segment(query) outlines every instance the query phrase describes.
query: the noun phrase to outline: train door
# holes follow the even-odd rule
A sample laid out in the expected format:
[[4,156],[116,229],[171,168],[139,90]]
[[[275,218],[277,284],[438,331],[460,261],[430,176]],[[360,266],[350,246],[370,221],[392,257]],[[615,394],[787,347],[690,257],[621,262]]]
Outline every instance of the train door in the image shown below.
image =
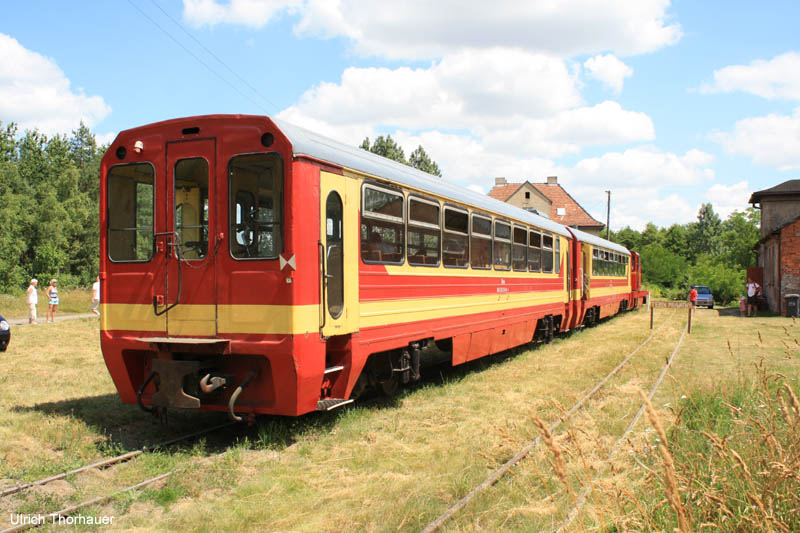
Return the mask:
[[319,244],[321,265],[321,334],[325,337],[350,333],[357,331],[359,311],[358,306],[358,201],[359,197],[357,180],[322,171],[320,175],[320,219],[321,223]]
[[166,259],[163,305],[157,306],[158,312],[166,314],[168,335],[187,336],[215,336],[217,332],[217,264],[216,259],[218,239],[216,229],[216,139],[167,143],[166,227],[164,232],[157,234],[157,238],[163,239]]

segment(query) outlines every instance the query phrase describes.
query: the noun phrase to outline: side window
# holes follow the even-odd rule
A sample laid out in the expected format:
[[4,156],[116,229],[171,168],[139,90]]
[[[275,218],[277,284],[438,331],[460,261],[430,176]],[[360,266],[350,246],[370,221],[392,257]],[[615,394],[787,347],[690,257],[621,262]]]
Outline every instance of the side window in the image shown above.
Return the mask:
[[597,248],[593,248],[592,259],[592,275],[595,276],[601,275],[599,273],[600,262],[599,255],[599,251]]
[[369,184],[365,184],[362,189],[361,251],[362,260],[369,263],[381,263],[402,264],[404,259],[405,241],[404,237],[405,231],[403,214],[404,210],[404,197],[402,193],[382,188]]
[[490,218],[474,214],[473,213],[471,221],[470,246],[470,261],[472,268],[479,269],[490,269],[492,264],[492,242],[491,229],[492,223]]
[[560,242],[560,236],[554,234],[555,244],[555,271],[558,275],[560,273],[561,265]]
[[407,247],[408,262],[413,265],[438,266],[440,262],[440,246],[441,242],[440,219],[440,208],[437,202],[417,198],[409,197],[408,202],[408,216]]
[[533,230],[529,232],[528,268],[532,272],[541,272],[541,234],[537,231]]
[[501,270],[509,270],[511,263],[511,228],[510,224],[504,223],[499,221],[495,221],[494,228],[494,264],[496,269]]
[[459,267],[466,268],[469,263],[469,235],[468,212],[460,210],[452,208],[444,207],[444,227],[443,260],[445,267]]
[[542,272],[549,273],[553,272],[553,235],[548,233],[542,233]]
[[282,213],[283,175],[282,161],[278,153],[261,153],[235,156],[229,162],[229,231],[230,254],[237,259],[276,259],[283,247]]
[[528,267],[527,264],[527,230],[524,228],[515,226],[513,230],[513,246],[512,259],[513,269],[516,271],[526,271]]
[[116,262],[131,261],[149,261],[153,253],[153,242],[154,168],[148,162],[111,167],[107,177],[108,235],[108,253],[111,260]]

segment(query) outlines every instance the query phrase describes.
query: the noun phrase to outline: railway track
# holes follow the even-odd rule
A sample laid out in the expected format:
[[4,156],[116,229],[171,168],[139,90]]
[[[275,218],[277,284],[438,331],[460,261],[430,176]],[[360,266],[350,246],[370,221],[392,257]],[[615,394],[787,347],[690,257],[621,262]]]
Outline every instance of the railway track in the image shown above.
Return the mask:
[[[516,465],[525,458],[543,442],[543,438],[539,436],[524,447],[511,458],[493,472],[482,482],[474,488],[462,498],[449,507],[444,513],[426,525],[422,533],[433,533],[464,508],[478,495],[496,483]],[[647,338],[624,358],[621,362],[602,379],[564,414],[551,424],[548,429],[550,433],[554,432],[566,421],[586,405],[607,383],[610,379],[619,373],[645,345],[653,339],[656,333],[670,323],[669,319],[663,322],[657,329],[653,330]],[[671,367],[682,343],[686,332],[684,327],[683,332],[678,340],[672,353],[663,367],[648,395],[648,399],[652,399],[666,374]],[[591,490],[591,486],[585,489],[575,506],[571,509],[566,520],[558,529],[559,532],[563,531],[574,521]],[[612,459],[621,444],[627,437],[640,418],[645,408],[643,403],[623,434],[616,442],[608,459]]]
[[[23,492],[34,487],[40,487],[52,482],[92,470],[103,469],[129,461],[150,451],[161,449],[239,424],[239,422],[231,421],[141,448],[137,450],[99,461],[68,471],[34,481],[0,489],[0,498],[2,498]],[[172,470],[118,490],[106,495],[90,499],[78,504],[50,513],[36,513],[29,516],[43,517],[43,520],[35,520],[39,523],[26,523],[0,530],[0,533],[10,533],[34,528],[42,525],[55,523],[61,517],[67,517],[82,509],[108,501],[123,493],[142,488],[167,479],[176,471]],[[223,455],[227,451],[204,458],[208,459]]]

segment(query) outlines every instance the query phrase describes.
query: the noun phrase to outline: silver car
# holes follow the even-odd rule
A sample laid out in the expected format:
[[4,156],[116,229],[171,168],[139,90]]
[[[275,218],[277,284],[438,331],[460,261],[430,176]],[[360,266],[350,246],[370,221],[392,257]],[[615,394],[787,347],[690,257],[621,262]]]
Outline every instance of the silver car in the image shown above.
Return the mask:
[[713,309],[714,305],[714,298],[712,292],[709,287],[696,285],[695,288],[698,294],[697,293],[696,307],[704,306]]

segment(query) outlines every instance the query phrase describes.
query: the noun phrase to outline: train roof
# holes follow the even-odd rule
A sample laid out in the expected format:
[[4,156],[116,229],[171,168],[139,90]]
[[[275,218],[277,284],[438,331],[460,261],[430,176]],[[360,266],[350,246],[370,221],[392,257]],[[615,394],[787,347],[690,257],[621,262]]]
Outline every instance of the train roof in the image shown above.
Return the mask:
[[436,195],[483,210],[508,217],[570,238],[566,227],[558,223],[448,181],[367,151],[318,134],[281,120],[273,119],[275,123],[291,142],[295,156],[305,156],[335,164]]
[[570,227],[569,230],[579,242],[584,242],[627,255],[630,255],[630,251],[625,247],[592,234]]

